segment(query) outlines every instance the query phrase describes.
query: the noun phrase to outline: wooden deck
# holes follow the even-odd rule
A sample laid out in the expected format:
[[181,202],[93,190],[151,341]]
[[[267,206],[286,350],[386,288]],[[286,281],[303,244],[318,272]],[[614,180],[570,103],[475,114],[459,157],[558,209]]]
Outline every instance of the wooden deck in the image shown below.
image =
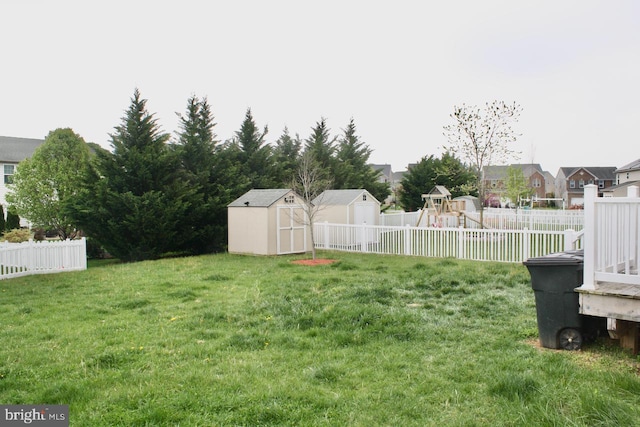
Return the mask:
[[601,282],[596,285],[596,289],[590,289],[581,287],[575,289],[579,293],[580,313],[586,315],[609,318],[608,328],[612,337],[620,339],[620,345],[624,348],[630,349],[636,355],[640,350],[640,303],[640,286],[620,283],[606,282]]
[[620,319],[629,321],[640,322],[640,286],[620,283],[606,282],[601,282],[596,285],[596,289],[585,289],[581,286],[575,290],[579,293],[580,303],[580,310],[581,314],[603,317]]

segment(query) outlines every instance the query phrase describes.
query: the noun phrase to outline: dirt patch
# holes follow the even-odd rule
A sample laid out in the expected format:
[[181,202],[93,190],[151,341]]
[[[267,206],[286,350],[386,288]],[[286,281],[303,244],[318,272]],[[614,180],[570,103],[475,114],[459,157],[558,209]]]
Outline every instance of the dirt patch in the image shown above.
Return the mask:
[[335,262],[337,262],[337,260],[333,259],[304,259],[300,260],[292,261],[292,263],[300,265],[312,266],[323,265],[331,264]]

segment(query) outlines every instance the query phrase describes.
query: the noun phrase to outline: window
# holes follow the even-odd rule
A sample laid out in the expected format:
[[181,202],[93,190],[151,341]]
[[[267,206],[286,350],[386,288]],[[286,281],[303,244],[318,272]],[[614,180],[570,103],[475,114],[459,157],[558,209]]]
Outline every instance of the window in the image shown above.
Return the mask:
[[535,188],[540,188],[541,186],[541,180],[538,178],[534,178],[532,181],[532,186]]
[[598,188],[602,189],[605,188],[605,181],[603,180],[598,180]]
[[579,188],[584,188],[585,182],[585,181],[581,179],[580,181],[579,179]]
[[365,201],[367,201],[367,195],[365,194],[362,195],[362,200]]
[[4,164],[4,183],[7,184],[12,184],[13,182],[13,175],[15,171],[15,165],[8,164]]
[[288,204],[293,204],[295,201],[295,197],[293,195],[289,195],[284,198],[284,202]]
[[571,185],[569,185],[571,189],[577,188],[576,187],[576,185],[575,180],[570,180],[569,183]]

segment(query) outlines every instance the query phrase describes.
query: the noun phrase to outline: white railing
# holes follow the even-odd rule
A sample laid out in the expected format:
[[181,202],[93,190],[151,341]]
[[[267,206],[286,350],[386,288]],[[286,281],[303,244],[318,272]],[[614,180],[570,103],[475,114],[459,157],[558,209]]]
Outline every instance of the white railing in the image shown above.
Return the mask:
[[562,251],[568,248],[580,248],[580,241],[576,239],[572,229],[563,232],[553,231],[526,230],[500,230],[453,228],[417,227],[406,226],[402,227],[315,223],[315,248],[342,251],[433,257],[452,257],[471,260],[509,262],[522,262],[531,257],[536,257]]
[[[483,222],[487,228],[506,230],[521,230],[525,229],[547,231],[563,231],[569,229],[580,231],[584,226],[584,214],[583,210],[577,210],[495,209],[490,208],[483,211]],[[430,226],[437,222],[433,216],[425,212],[419,224],[417,224],[421,211],[414,212],[381,214],[380,219],[380,225],[391,226]],[[466,222],[467,228],[479,228],[480,212],[463,212],[469,218]],[[457,227],[459,223],[458,217],[450,215],[442,215],[439,222],[446,227]]]
[[605,198],[597,197],[597,186],[588,184],[585,188],[585,195],[584,264],[584,281],[583,288],[588,289],[595,289],[598,281],[640,285],[640,277],[638,273],[638,258],[640,251],[640,199],[637,186],[629,187],[627,197],[611,197]]
[[0,244],[0,280],[5,279],[36,274],[43,274],[70,271],[85,270],[87,266],[86,255],[86,240],[83,238],[79,240],[53,241],[11,243],[5,242]]

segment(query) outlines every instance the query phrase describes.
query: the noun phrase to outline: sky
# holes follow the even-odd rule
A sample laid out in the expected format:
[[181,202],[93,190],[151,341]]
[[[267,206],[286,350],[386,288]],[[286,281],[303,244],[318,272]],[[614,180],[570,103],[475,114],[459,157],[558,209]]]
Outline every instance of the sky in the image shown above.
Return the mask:
[[514,128],[520,136],[509,146],[520,153],[513,163],[537,163],[554,175],[561,166],[622,166],[640,158],[638,130],[640,115],[640,1],[545,0],[533,1],[491,0],[425,1],[331,0],[315,1],[294,0],[174,1],[118,0],[99,2],[64,0],[0,0],[0,135],[43,139],[53,129],[69,127],[85,139],[110,149],[110,135],[120,123],[137,87],[163,131],[175,135],[189,96],[207,97],[216,121],[215,131],[220,141],[230,139],[239,128],[249,107],[258,126],[270,128],[266,140],[273,145],[285,128],[305,140],[319,120],[325,118],[332,134],[338,136],[353,117],[359,135],[372,151],[370,162],[390,165],[398,172],[425,156],[440,156],[448,143],[442,132],[456,105],[482,106],[494,100],[520,104],[523,112]]

